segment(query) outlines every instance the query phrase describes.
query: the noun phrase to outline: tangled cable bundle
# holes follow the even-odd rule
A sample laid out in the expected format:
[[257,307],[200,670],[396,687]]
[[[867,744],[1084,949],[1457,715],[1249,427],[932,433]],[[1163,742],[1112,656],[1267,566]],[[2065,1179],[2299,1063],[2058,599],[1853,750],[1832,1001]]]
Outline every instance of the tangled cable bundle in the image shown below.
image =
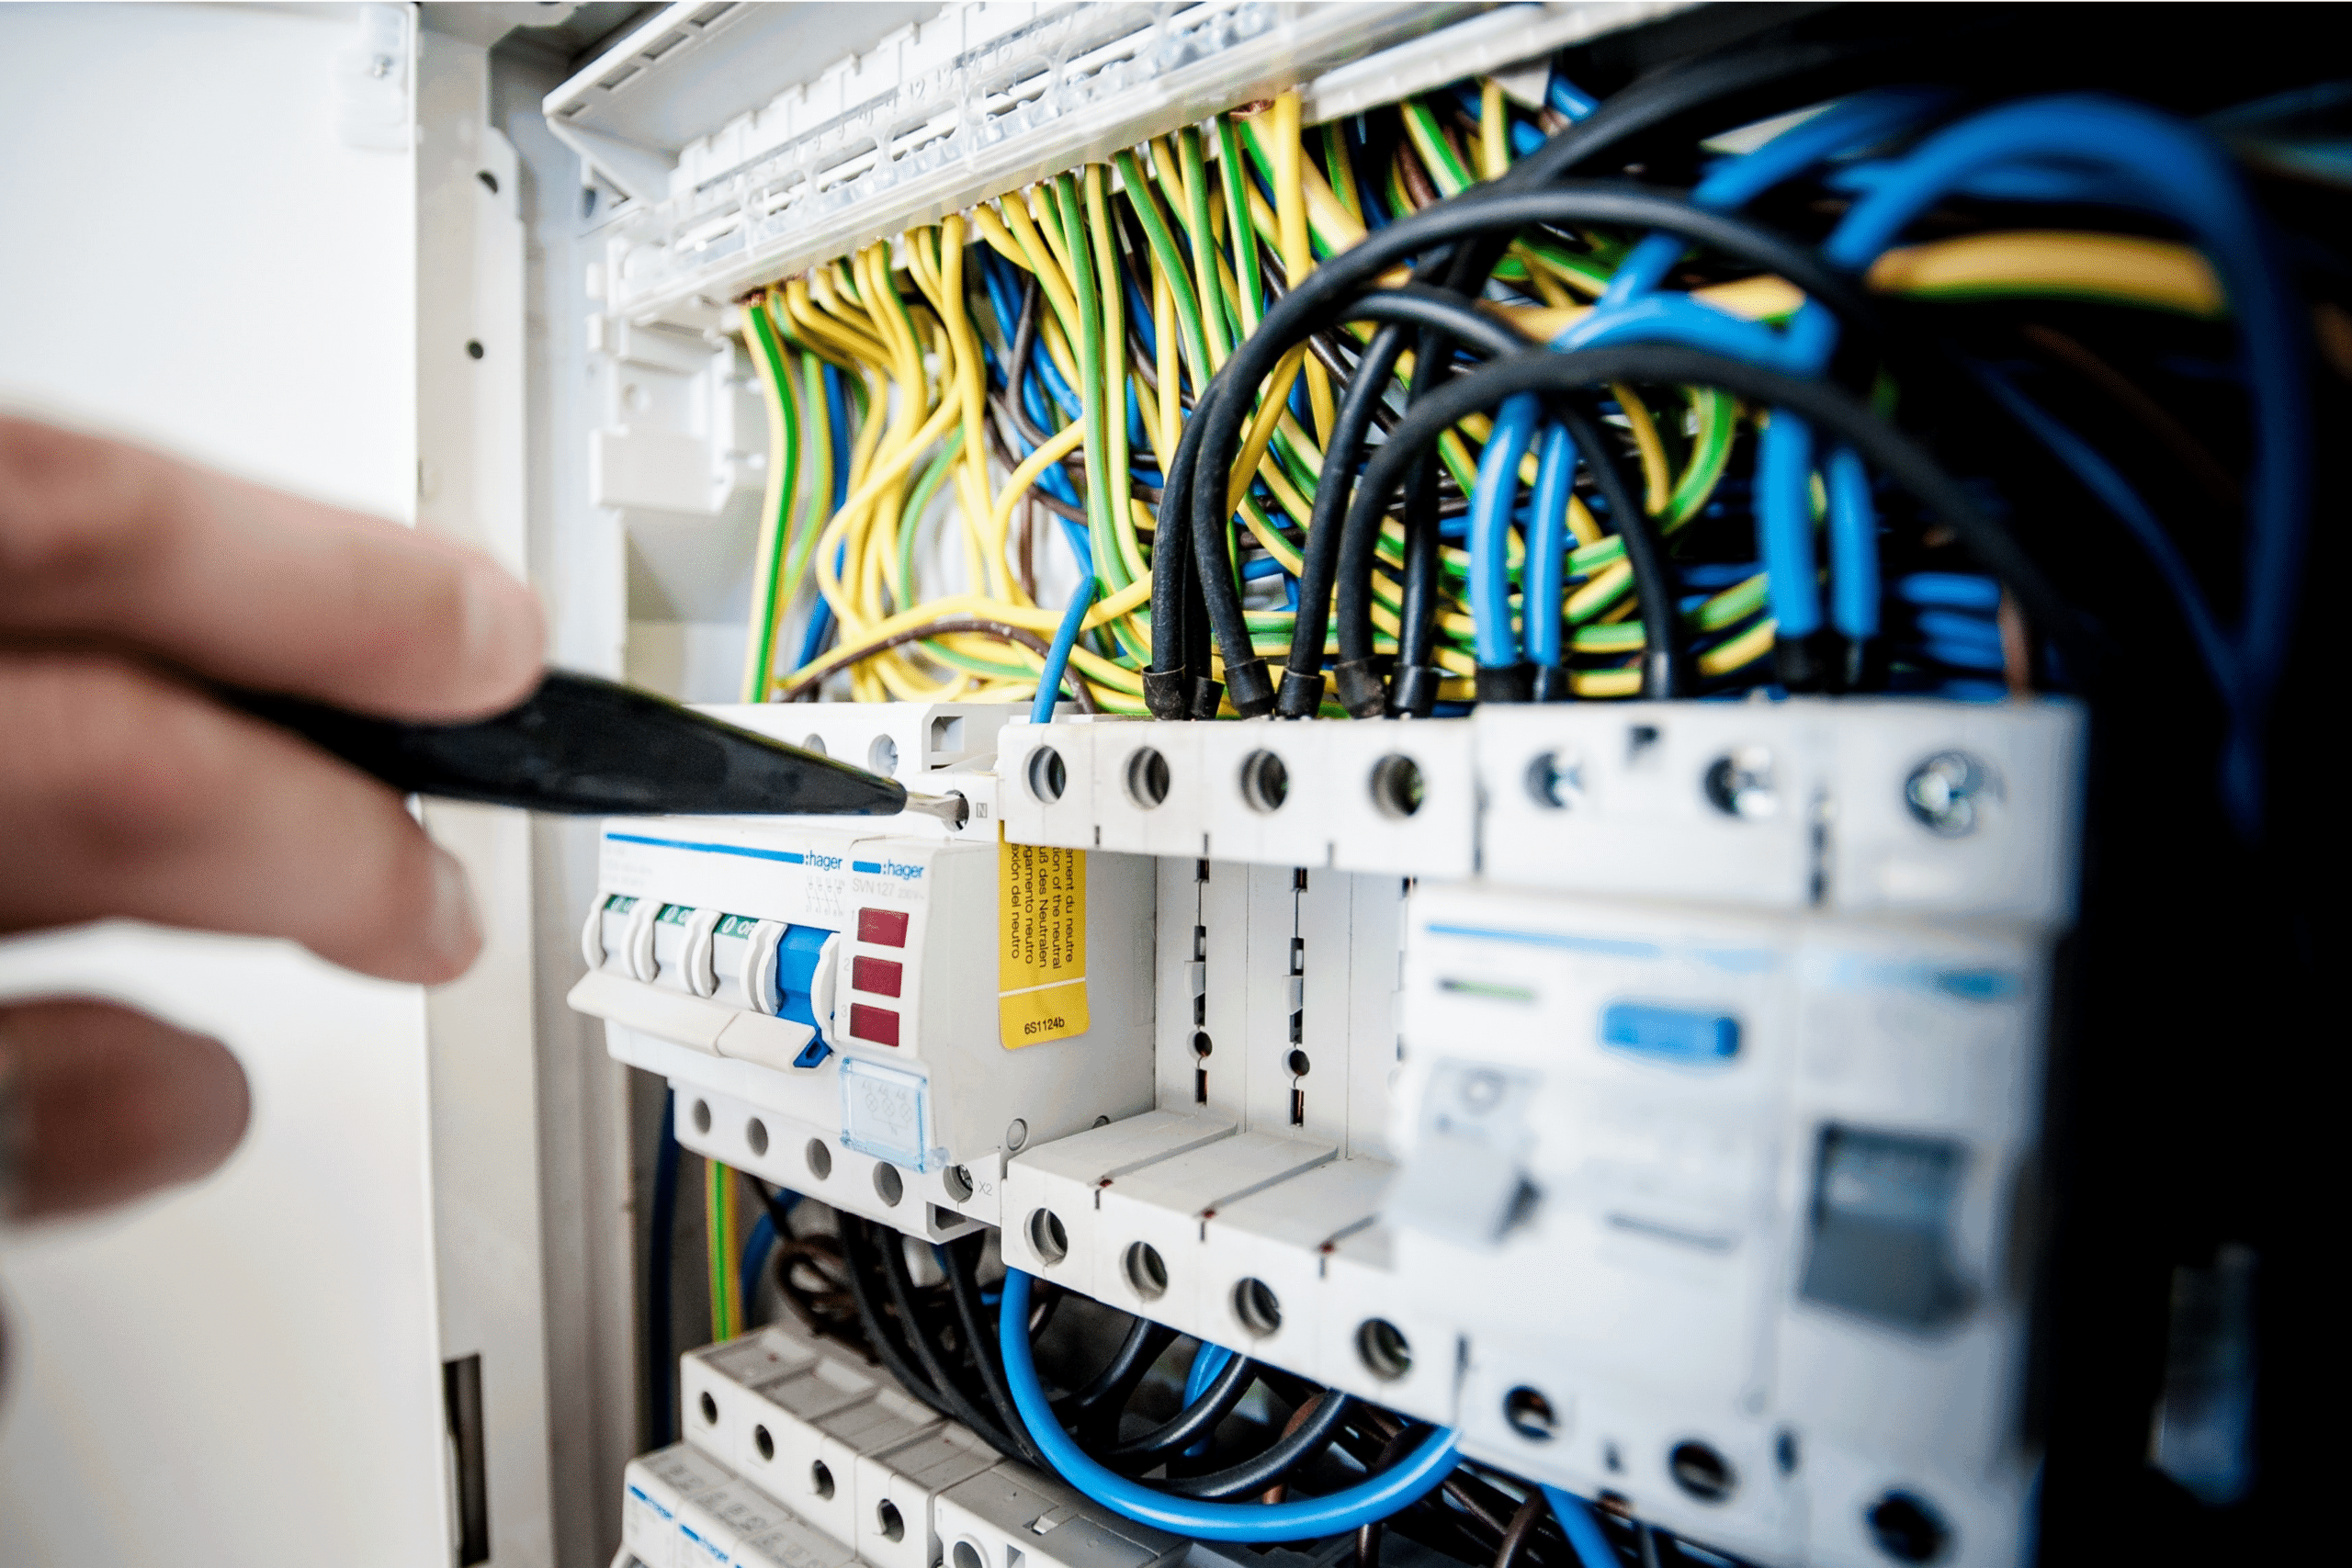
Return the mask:
[[[1471,704],[1871,691],[1991,702],[2047,689],[2091,693],[2116,668],[2176,672],[2213,715],[2215,814],[2253,842],[2265,819],[2267,729],[2286,670],[2309,525],[2314,363],[2352,378],[2340,239],[2281,222],[2215,129],[2110,95],[1950,85],[1916,50],[1854,40],[1778,44],[1659,72],[1597,102],[1555,70],[1540,105],[1482,80],[1309,129],[1292,93],[1177,132],[760,291],[741,303],[774,435],[745,697],[1003,701],[1167,719],[1427,717]],[[1176,1337],[1137,1318],[1107,1360],[1051,1388],[1030,1343],[1059,1297],[1016,1272],[985,1285],[976,1242],[938,1248],[941,1284],[918,1287],[896,1234],[843,1215],[836,1254],[798,1242],[786,1294],[808,1323],[857,1340],[930,1406],[1132,1517],[1204,1540],[1285,1541],[1353,1532],[1366,1565],[1392,1529],[1461,1560],[1600,1567],[1636,1527],[1468,1462],[1441,1433],[1213,1346],[1196,1348],[1178,1413],[1148,1422],[1127,1408]]]
[[[1303,131],[1295,95],[1181,131],[761,292],[743,311],[775,434],[747,695],[809,697],[839,675],[855,698],[1031,700],[1043,718],[1065,688],[1083,709],[1173,717],[1430,715],[1458,702],[1698,695],[1738,687],[1920,692],[1979,699],[2090,679],[2116,631],[2095,591],[2053,579],[2018,500],[2053,462],[2147,558],[2231,716],[2225,787],[2242,827],[2259,817],[2261,732],[2280,670],[2308,504],[2303,308],[2280,273],[2269,222],[2222,145],[2195,125],[2120,99],[2071,94],[1984,105],[1938,85],[1875,86],[1886,51],[1851,43],[1791,45],[1670,71],[1596,105],[1555,73],[1544,107],[1515,105],[1489,80]],[[2068,421],[2085,404],[2154,427],[2203,493],[2244,509],[2239,615],[2222,614],[2148,496],[2178,476],[2126,471]],[[2161,387],[2118,360],[2214,357],[2245,389],[2234,412],[2172,373],[2229,433],[2191,434]],[[1690,152],[1692,137],[1804,103],[1821,106],[1737,152]],[[1670,146],[1698,176],[1687,189],[1625,181],[1623,167]],[[797,657],[778,658],[779,632],[805,592]],[[2245,450],[2243,486],[2213,447]]]

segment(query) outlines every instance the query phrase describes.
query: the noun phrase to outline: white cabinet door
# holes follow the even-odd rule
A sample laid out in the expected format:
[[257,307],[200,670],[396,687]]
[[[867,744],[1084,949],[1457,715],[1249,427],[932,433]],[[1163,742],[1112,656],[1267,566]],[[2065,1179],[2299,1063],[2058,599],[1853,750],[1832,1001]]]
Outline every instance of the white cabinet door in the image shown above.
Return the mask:
[[[442,1398],[445,1339],[435,1259],[434,1086],[424,993],[345,974],[288,946],[117,927],[0,944],[0,996],[81,990],[112,994],[223,1038],[243,1059],[254,1088],[253,1129],[226,1168],[206,1182],[101,1219],[0,1235],[0,1291],[12,1361],[0,1398],[0,1564],[437,1564],[452,1561],[451,1468]],[[407,521],[416,516],[419,465],[417,157],[412,130],[418,62],[410,8],[371,7],[391,28],[371,39],[360,6],[4,6],[0,22],[0,405],[123,434],[254,478]],[[525,1450],[537,1446],[536,1532],[545,1539],[544,1417],[534,1415]],[[526,1336],[537,1336],[536,1257],[526,1261]],[[486,1264],[511,1267],[517,1238],[489,1235]],[[544,1408],[544,1371],[534,1350],[526,1403]],[[545,1561],[544,1547],[500,1553],[499,1562]],[[529,1133],[528,1101],[500,1109]]]

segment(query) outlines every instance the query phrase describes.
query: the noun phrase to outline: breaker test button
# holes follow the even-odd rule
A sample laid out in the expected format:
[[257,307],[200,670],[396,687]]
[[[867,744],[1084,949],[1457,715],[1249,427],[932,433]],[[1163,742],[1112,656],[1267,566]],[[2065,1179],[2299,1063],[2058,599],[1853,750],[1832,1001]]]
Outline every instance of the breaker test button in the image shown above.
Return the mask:
[[896,961],[861,955],[853,959],[852,989],[867,994],[897,998],[901,995],[903,965]]
[[907,943],[910,915],[907,911],[866,908],[859,909],[857,917],[857,941],[870,945],[903,948]]
[[854,1002],[850,1010],[850,1032],[853,1037],[874,1043],[896,1047],[899,1044],[899,1016],[896,1011]]

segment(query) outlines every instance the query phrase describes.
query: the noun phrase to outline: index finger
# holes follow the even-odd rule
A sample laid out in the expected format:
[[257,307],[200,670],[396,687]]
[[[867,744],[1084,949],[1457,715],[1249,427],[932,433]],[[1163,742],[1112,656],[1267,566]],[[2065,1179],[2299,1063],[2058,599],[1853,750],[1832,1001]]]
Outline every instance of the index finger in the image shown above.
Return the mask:
[[293,497],[116,442],[0,416],[0,634],[93,637],[130,644],[214,678],[404,719],[469,718],[511,706],[529,692],[541,671],[542,626],[535,596],[486,556],[395,524]]

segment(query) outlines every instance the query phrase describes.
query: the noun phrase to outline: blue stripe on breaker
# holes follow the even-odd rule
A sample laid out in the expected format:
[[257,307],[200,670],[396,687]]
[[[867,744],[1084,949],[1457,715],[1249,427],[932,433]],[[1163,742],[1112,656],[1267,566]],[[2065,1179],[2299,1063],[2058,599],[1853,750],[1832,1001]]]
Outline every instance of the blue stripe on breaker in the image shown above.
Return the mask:
[[639,844],[775,861],[797,864],[805,863],[805,855],[798,852],[765,850],[721,843],[682,840],[624,833],[606,833],[606,840]]
[[851,867],[854,872],[879,874],[882,867],[878,862],[854,861]]

